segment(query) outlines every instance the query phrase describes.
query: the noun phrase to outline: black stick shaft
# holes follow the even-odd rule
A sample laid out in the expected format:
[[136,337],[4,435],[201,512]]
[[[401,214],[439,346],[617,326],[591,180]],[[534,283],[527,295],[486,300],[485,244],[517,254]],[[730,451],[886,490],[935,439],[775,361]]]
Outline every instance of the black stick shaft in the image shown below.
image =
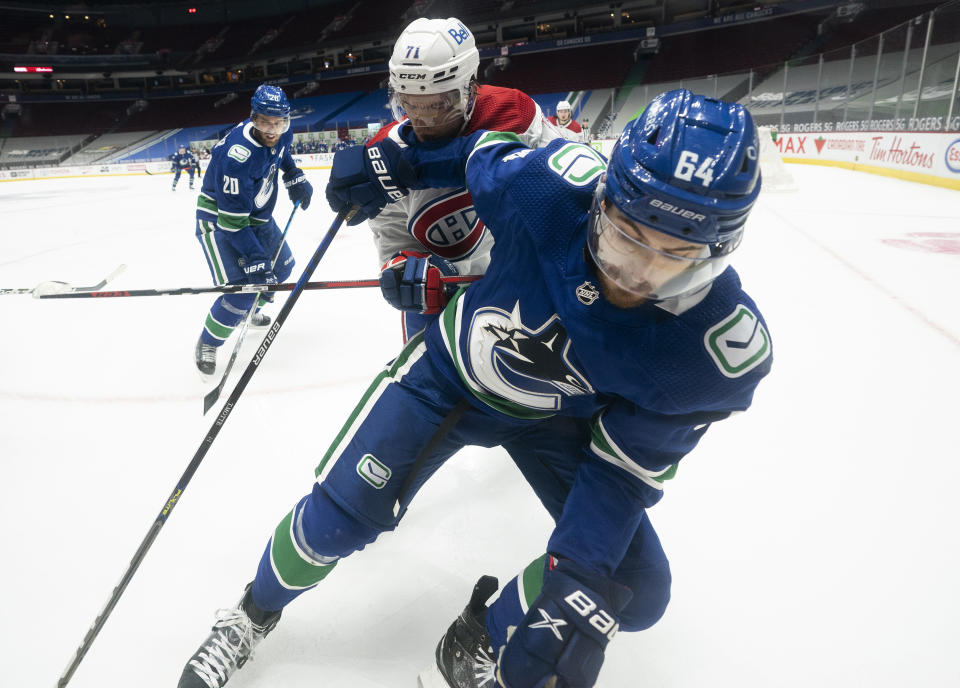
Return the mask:
[[105,606],[90,628],[72,660],[57,683],[57,688],[65,688],[122,595],[199,466],[273,342],[276,336],[339,229],[351,213],[341,211],[316,250],[270,329],[265,336],[257,352],[244,371],[220,412],[183,474],[142,541],[121,580],[115,588]]

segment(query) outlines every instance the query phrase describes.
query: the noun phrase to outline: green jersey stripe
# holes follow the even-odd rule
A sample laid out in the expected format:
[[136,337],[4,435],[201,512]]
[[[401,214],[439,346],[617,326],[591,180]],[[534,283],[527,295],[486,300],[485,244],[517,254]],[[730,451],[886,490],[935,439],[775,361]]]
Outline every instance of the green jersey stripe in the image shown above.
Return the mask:
[[382,371],[371,383],[345,423],[315,470],[316,482],[321,482],[352,439],[356,432],[380,397],[391,383],[399,381],[422,356],[426,350],[422,331],[409,340],[407,344],[395,360]]
[[205,323],[205,329],[216,338],[221,340],[225,340],[228,338],[235,328],[226,326],[218,322],[208,313]]
[[270,551],[271,565],[278,580],[285,589],[302,590],[315,585],[328,575],[337,563],[324,564],[313,561],[298,547],[293,533],[294,509],[278,525],[271,540]]
[[202,225],[205,230],[202,237],[203,244],[211,263],[214,268],[217,284],[224,284],[226,281],[224,269],[217,245],[213,237],[213,229],[211,225],[208,221],[202,221]]
[[237,216],[218,210],[217,226],[221,229],[228,231],[239,231],[250,224],[250,220],[249,215]]
[[467,163],[468,164],[474,153],[483,148],[502,143],[508,143],[513,142],[522,143],[521,139],[516,134],[509,132],[488,131],[487,133],[481,136],[468,156]]
[[540,594],[542,589],[544,572],[545,572],[549,555],[544,554],[531,562],[518,577],[518,591],[520,604],[523,612],[526,614],[530,606]]
[[663,490],[663,482],[674,477],[678,468],[677,464],[672,464],[663,469],[652,471],[644,468],[622,451],[610,436],[603,424],[602,412],[591,421],[591,440],[590,449],[602,459],[619,467],[638,478],[651,487],[657,490]]

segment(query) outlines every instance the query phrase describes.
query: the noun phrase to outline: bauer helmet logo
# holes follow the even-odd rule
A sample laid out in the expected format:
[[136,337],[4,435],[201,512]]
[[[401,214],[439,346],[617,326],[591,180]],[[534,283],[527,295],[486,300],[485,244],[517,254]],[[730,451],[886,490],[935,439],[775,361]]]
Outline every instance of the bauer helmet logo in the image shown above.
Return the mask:
[[701,222],[707,219],[705,215],[656,199],[650,200],[650,206],[657,208],[674,215],[696,222]]

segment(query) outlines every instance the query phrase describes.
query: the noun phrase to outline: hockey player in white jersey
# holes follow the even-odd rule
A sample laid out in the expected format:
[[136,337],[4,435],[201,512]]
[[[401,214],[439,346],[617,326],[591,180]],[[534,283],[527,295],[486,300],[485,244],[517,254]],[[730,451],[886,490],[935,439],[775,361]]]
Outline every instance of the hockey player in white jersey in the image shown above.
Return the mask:
[[[472,32],[456,18],[438,19],[419,18],[407,26],[395,44],[389,64],[390,103],[395,119],[365,145],[373,146],[387,137],[403,147],[420,142],[446,140],[483,129],[515,133],[527,147],[538,148],[563,135],[546,119],[536,102],[521,90],[477,84],[479,55]],[[449,294],[439,280],[439,276],[483,274],[489,261],[494,238],[477,216],[468,190],[461,188],[415,190],[370,221],[382,266],[381,286],[386,299],[401,311],[404,341],[422,329],[443,307]]]
[[573,141],[580,142],[584,142],[584,134],[581,126],[572,116],[572,108],[570,102],[566,100],[562,100],[558,102],[555,115],[549,117],[549,121],[558,127],[565,138]]

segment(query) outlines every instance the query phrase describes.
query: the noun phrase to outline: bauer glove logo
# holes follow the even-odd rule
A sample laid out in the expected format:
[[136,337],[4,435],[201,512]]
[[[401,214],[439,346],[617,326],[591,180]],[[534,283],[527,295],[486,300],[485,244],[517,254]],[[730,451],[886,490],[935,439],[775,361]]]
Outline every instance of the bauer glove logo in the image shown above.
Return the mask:
[[[585,593],[580,589],[564,597],[565,602],[580,616],[588,619],[588,623],[601,633],[607,636],[608,640],[612,640],[619,627],[615,619],[608,613],[602,609],[598,609],[598,605]],[[590,614],[596,610],[596,614]]]
[[393,202],[402,199],[405,195],[393,182],[386,164],[381,157],[380,149],[376,147],[367,148],[368,157],[379,182],[387,195]]
[[538,622],[532,623],[528,627],[532,629],[537,628],[542,628],[549,629],[555,635],[558,640],[562,641],[563,637],[558,629],[563,626],[567,625],[566,621],[562,619],[553,619],[543,608],[538,608],[537,610],[544,620]]

